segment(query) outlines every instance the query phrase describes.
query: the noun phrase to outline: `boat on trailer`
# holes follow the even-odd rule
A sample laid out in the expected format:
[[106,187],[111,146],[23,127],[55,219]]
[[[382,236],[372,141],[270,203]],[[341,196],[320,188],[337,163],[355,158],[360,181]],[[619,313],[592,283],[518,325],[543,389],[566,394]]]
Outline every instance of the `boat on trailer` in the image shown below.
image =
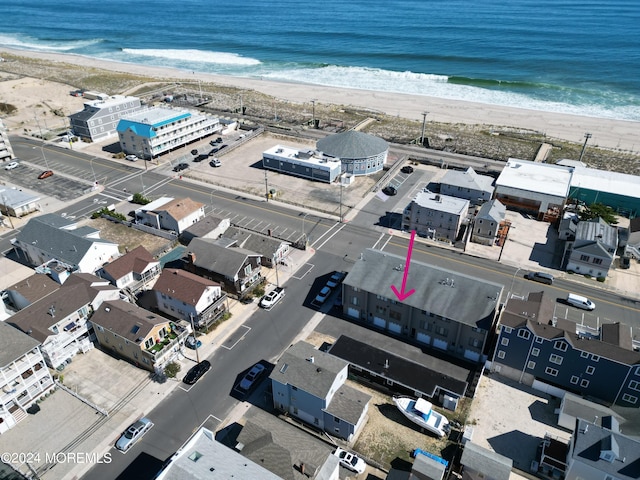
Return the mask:
[[441,437],[445,436],[450,430],[449,420],[443,415],[435,411],[431,403],[426,400],[421,398],[415,399],[408,397],[393,397],[393,401],[402,414],[408,419],[414,423]]

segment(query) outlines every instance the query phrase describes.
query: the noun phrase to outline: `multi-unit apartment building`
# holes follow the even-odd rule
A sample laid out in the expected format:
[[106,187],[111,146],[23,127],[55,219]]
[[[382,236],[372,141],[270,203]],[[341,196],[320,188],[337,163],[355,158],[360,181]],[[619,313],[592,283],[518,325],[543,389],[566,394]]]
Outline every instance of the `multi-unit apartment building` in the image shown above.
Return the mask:
[[441,194],[463,199],[468,199],[471,205],[479,205],[490,200],[494,191],[493,184],[494,180],[491,176],[480,175],[470,166],[466,171],[452,170],[448,170],[440,182],[440,192]]
[[423,345],[444,351],[453,356],[476,362],[483,362],[487,357],[485,350],[489,336],[495,324],[503,285],[412,260],[406,284],[407,290],[415,289],[415,293],[400,301],[390,286],[395,286],[399,291],[402,284],[406,258],[369,248],[361,255],[343,282],[343,312],[350,317]]
[[121,118],[140,110],[141,106],[140,98],[120,95],[110,96],[105,95],[97,99],[84,102],[84,109],[69,116],[71,128],[75,135],[85,140],[91,141],[95,142],[116,134],[117,125]]
[[218,119],[207,115],[183,110],[176,110],[160,107],[154,107],[131,114],[121,119],[117,126],[117,130],[122,151],[140,156],[146,159],[151,159],[156,156],[183,146],[191,142],[220,132],[223,128]]
[[530,386],[540,382],[581,395],[599,399],[604,402],[629,407],[640,407],[640,351],[634,349],[634,344],[630,327],[619,323],[605,323],[596,328],[589,328],[566,319],[553,317],[555,299],[542,292],[532,292],[525,298],[512,298],[508,299],[500,319],[499,336],[492,363],[493,370]]
[[419,192],[403,212],[402,228],[406,231],[416,231],[418,235],[433,239],[451,242],[455,241],[463,221],[467,215],[469,207],[469,200],[433,193],[428,191]]

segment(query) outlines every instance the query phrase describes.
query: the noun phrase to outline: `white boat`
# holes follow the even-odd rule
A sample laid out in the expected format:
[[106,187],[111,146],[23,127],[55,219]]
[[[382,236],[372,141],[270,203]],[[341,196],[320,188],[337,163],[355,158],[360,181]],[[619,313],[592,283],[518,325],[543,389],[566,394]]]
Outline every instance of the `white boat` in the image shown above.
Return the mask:
[[416,400],[408,397],[393,397],[393,400],[397,407],[404,416],[414,423],[441,437],[445,436],[449,432],[450,428],[448,419],[443,415],[433,410],[431,403],[421,398]]

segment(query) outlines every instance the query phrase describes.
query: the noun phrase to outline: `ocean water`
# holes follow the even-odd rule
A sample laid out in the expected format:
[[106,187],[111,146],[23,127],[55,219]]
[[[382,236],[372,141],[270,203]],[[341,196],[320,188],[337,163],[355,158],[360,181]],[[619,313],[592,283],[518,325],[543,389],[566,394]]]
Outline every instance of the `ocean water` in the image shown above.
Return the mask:
[[353,88],[406,93],[600,117],[640,121],[640,0],[511,0],[507,2],[500,0],[249,0],[225,3],[202,0],[157,0],[82,2],[75,0],[1,0],[0,5],[0,46],[29,50],[66,53],[155,66],[168,66],[191,71]]

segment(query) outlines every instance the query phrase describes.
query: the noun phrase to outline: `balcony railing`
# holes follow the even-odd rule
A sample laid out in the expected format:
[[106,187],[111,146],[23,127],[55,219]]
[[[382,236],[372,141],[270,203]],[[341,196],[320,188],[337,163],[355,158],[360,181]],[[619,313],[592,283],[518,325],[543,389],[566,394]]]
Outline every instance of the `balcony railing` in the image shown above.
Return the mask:
[[144,352],[151,358],[154,363],[166,353],[166,352],[171,350],[187,337],[189,333],[185,330],[181,329],[182,331],[167,335],[162,341],[157,343],[153,346]]

